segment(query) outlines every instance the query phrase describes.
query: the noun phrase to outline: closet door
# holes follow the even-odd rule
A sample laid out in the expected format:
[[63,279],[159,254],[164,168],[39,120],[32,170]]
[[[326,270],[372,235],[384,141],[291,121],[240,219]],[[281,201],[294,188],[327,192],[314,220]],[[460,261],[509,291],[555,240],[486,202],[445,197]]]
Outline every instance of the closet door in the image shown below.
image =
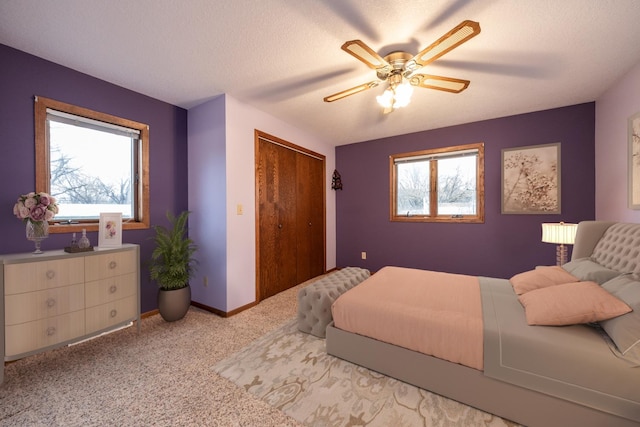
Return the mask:
[[325,251],[324,242],[324,202],[325,197],[324,188],[324,162],[320,159],[301,153],[297,153],[296,163],[297,197],[296,201],[297,223],[297,282],[300,283],[324,273],[324,255]]
[[259,256],[257,277],[258,283],[258,296],[260,300],[276,294],[297,284],[297,240],[296,203],[296,152],[278,145],[259,139],[259,155],[257,173],[259,239],[257,243]]
[[256,250],[256,293],[258,300],[262,300],[325,272],[325,175],[324,156],[266,134],[256,131],[256,187],[257,191]]

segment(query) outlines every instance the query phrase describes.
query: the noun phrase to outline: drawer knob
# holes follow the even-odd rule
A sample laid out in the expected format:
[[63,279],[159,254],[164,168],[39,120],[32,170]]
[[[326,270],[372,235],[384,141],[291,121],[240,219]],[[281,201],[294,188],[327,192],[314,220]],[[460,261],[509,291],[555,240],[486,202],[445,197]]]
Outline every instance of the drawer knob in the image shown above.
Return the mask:
[[111,317],[113,318],[116,317],[117,313],[117,310],[113,309],[112,311],[111,309],[110,316]]
[[117,265],[116,261],[111,261],[109,264],[109,269],[114,269],[118,266]]
[[47,336],[53,336],[56,332],[56,328],[52,326],[48,328],[47,328],[46,332]]
[[117,287],[116,285],[112,285],[109,289],[109,292],[112,294],[116,292],[117,291]]
[[50,308],[54,307],[56,303],[56,300],[52,298],[48,298],[46,302],[47,307]]
[[53,279],[55,276],[55,271],[51,270],[48,270],[46,273],[46,277],[49,279]]

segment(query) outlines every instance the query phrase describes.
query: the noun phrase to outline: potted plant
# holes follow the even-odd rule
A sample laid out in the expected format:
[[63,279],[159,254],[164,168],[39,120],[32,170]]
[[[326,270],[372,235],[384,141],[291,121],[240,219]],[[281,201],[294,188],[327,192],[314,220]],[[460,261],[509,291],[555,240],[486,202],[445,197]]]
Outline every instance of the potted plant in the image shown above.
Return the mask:
[[178,217],[167,211],[170,228],[162,226],[154,226],[155,233],[154,240],[156,246],[151,255],[150,270],[150,277],[159,285],[158,300],[158,306],[160,314],[165,321],[175,321],[183,318],[188,310],[191,302],[191,290],[189,284],[189,279],[195,270],[197,261],[192,257],[198,248],[188,236],[187,222],[190,211],[183,211]]

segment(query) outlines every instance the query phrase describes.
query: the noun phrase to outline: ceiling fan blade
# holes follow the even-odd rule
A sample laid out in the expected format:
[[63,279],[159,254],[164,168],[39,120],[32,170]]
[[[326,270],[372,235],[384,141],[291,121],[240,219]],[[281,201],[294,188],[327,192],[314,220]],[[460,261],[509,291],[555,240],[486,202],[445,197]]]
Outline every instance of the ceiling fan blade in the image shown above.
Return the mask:
[[379,81],[372,81],[334,94],[333,94],[324,98],[324,102],[332,102],[366,90],[375,87],[379,85]]
[[459,93],[467,88],[470,83],[470,80],[465,80],[446,77],[422,74],[416,74],[411,77],[410,82],[412,85],[426,88],[440,90],[455,93]]
[[467,20],[461,23],[449,32],[436,41],[413,57],[410,61],[416,64],[411,71],[419,67],[423,67],[434,61],[443,55],[465,42],[479,34],[481,30],[478,22]]
[[341,47],[341,49],[350,54],[371,68],[376,70],[388,67],[390,70],[390,64],[379,55],[372,49],[360,40],[352,40],[344,43]]

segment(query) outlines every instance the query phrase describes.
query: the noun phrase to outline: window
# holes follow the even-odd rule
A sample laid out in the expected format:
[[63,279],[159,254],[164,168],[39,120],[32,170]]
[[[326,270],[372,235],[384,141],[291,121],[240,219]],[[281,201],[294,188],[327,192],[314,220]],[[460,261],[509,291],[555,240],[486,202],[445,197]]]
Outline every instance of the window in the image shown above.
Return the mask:
[[149,130],[147,125],[45,98],[35,97],[36,191],[46,192],[57,198],[59,209],[50,232],[71,232],[83,229],[97,230],[100,212],[121,212],[123,220],[123,229],[149,228],[149,181],[148,152]]
[[484,143],[427,150],[390,156],[391,208],[390,219],[394,221],[417,222],[456,222],[477,223],[484,222]]

